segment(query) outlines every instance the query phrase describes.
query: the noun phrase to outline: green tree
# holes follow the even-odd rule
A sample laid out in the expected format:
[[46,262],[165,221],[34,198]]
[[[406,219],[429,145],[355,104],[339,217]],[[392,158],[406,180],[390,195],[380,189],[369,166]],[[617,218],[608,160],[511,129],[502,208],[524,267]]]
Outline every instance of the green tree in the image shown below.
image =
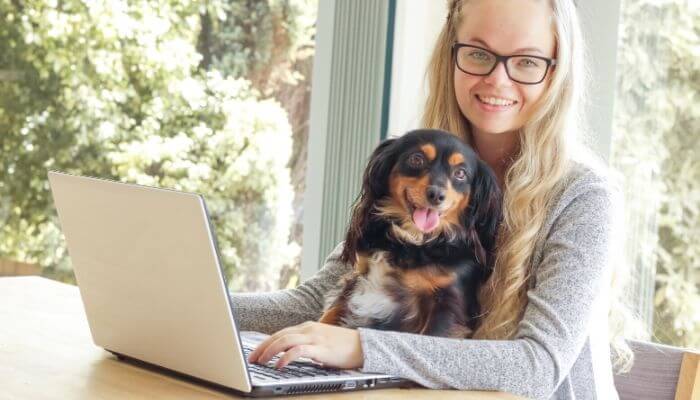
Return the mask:
[[199,192],[207,197],[231,286],[252,290],[270,289],[280,268],[296,256],[299,247],[289,241],[292,192],[287,165],[291,147],[291,130],[284,110],[273,100],[261,100],[258,92],[245,80],[228,77],[215,70],[203,71],[199,66],[203,57],[195,50],[200,30],[200,3],[193,1],[28,1],[0,0],[0,109],[0,199],[0,257],[38,263],[45,267],[48,275],[70,278],[69,265],[48,190],[46,171],[51,169]]
[[245,77],[266,97],[275,97],[280,94],[284,84],[295,85],[306,78],[294,65],[297,61],[309,59],[313,52],[313,37],[315,30],[315,23],[317,0],[230,0],[211,4],[201,13],[201,23],[202,29],[199,35],[197,47],[202,56],[201,66],[206,69],[218,70],[227,75]]
[[[209,3],[200,16],[202,29],[199,35],[197,48],[203,56],[200,66],[208,70],[218,70],[225,74],[244,77],[261,93],[262,97],[276,99],[287,112],[293,134],[293,148],[289,164],[294,192],[294,218],[290,240],[302,244],[303,195],[305,187],[308,129],[315,27],[318,0],[229,0],[222,3]],[[300,257],[296,257],[292,263],[285,265],[279,278],[279,287],[293,287],[298,280]]]

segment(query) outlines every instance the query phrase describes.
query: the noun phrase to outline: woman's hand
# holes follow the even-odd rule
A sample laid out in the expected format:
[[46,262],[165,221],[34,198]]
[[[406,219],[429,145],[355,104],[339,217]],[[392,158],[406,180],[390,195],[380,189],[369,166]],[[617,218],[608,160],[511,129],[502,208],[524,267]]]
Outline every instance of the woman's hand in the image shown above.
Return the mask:
[[249,362],[264,364],[280,352],[284,352],[277,362],[276,367],[281,368],[302,356],[332,368],[349,369],[361,368],[363,364],[363,354],[360,341],[360,336],[357,330],[316,322],[308,321],[301,324],[283,329],[272,335],[260,344],[249,356]]

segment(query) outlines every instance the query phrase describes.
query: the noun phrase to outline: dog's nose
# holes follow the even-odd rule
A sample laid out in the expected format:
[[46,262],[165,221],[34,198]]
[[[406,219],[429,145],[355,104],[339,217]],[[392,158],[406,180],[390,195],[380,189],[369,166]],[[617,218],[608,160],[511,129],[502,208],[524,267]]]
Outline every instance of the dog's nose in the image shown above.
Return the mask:
[[432,205],[440,205],[445,199],[445,193],[444,189],[437,186],[428,186],[427,191],[427,197],[429,201]]

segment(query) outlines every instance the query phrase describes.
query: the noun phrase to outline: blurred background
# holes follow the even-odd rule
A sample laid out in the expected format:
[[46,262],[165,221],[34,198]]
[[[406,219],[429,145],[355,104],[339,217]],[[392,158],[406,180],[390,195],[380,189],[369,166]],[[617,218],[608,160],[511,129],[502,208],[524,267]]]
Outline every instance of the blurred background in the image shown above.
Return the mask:
[[[75,283],[45,174],[52,169],[122,181],[201,193],[207,199],[230,287],[234,290],[257,291],[292,287],[319,268],[320,261],[340,239],[367,155],[380,139],[417,126],[424,90],[422,78],[428,53],[445,13],[444,1],[358,0],[213,0],[84,1],[76,0],[0,0],[0,275],[35,274],[70,283]],[[593,99],[591,119],[604,118],[596,143],[625,186],[627,259],[633,271],[630,300],[657,342],[700,348],[700,105],[700,6],[692,0],[619,0],[599,2],[613,19],[592,33],[611,31],[592,41],[590,57],[608,64],[606,79],[593,82],[607,94]],[[581,13],[592,25],[594,4]],[[364,141],[348,141],[354,134],[367,134]],[[356,107],[357,103],[372,106],[371,112]],[[366,118],[372,125],[352,125]],[[366,82],[368,89],[351,91]]]
[[123,181],[201,193],[207,198],[231,286],[248,290],[268,290],[293,284],[298,271],[301,239],[301,201],[304,190],[311,66],[314,52],[314,29],[317,7],[316,0],[272,1],[4,1],[0,2],[0,128],[1,136],[0,178],[0,258],[38,265],[42,275],[70,282],[74,279],[47,184],[46,170],[53,169]]

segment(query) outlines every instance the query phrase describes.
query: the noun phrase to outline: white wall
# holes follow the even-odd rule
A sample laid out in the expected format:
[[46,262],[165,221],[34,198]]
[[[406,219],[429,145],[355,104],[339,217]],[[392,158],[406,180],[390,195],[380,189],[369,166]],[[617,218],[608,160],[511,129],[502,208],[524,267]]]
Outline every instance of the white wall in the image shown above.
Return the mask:
[[422,111],[427,93],[427,83],[424,78],[425,70],[431,54],[432,49],[446,15],[446,7],[445,0],[397,0],[396,8],[392,73],[390,111],[387,136],[398,135],[415,128],[419,127]]

